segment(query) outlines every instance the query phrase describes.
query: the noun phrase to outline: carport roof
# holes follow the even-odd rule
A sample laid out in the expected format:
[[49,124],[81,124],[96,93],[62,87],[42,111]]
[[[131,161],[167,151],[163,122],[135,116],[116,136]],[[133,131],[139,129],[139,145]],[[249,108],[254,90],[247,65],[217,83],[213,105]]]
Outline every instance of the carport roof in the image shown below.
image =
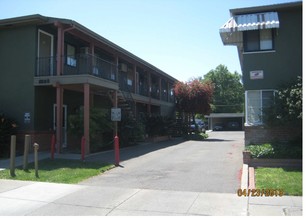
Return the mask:
[[204,116],[207,118],[233,118],[244,117],[244,113],[212,113],[209,115]]

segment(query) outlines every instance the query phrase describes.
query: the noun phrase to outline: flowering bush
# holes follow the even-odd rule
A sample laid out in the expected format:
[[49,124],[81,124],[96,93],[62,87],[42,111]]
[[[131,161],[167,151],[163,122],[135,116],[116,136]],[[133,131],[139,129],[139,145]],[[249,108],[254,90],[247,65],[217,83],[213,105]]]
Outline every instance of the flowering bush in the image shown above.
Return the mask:
[[176,100],[176,106],[179,111],[185,112],[194,115],[197,113],[202,114],[209,114],[211,110],[210,104],[212,100],[213,90],[211,83],[207,82],[201,82],[198,80],[193,80],[193,81],[186,83],[181,82],[177,82],[174,87],[174,91]]

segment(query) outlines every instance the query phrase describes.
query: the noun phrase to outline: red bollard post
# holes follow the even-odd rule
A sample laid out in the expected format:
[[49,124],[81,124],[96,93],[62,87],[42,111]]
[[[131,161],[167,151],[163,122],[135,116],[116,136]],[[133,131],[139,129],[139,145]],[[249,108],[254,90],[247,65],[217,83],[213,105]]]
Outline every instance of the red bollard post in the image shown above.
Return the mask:
[[82,136],[81,143],[81,160],[84,161],[85,159],[84,160],[85,156],[85,138],[86,137]]
[[53,160],[54,159],[55,145],[55,135],[53,134],[51,138],[51,159]]
[[116,135],[114,138],[114,142],[115,158],[115,165],[118,166],[119,166],[120,159],[119,150],[119,137]]

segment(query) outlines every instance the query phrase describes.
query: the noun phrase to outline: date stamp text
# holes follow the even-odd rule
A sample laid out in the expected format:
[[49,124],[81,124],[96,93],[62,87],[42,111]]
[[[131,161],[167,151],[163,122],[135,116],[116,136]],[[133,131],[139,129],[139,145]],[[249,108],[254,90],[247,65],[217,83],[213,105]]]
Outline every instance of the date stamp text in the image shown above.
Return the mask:
[[263,197],[261,196],[270,197],[282,197],[284,195],[284,191],[281,189],[238,189],[237,191],[237,195],[240,197],[250,197],[248,196],[255,197]]

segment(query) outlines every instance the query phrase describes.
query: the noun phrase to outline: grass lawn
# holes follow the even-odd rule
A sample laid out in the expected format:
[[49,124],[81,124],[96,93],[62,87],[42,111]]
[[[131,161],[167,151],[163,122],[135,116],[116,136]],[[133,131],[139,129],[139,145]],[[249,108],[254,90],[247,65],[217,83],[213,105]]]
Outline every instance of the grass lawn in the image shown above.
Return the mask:
[[303,196],[302,195],[302,170],[300,169],[288,168],[258,168],[256,169],[255,170],[255,174],[256,188],[259,189],[279,189],[283,190],[285,195]]
[[15,170],[16,177],[10,177],[10,169],[6,170],[0,171],[0,179],[26,180],[31,181],[51,182],[58,183],[65,183],[74,184],[93,176],[100,174],[114,167],[114,165],[110,164],[95,162],[83,162],[79,160],[55,159],[56,160],[47,159],[39,161],[38,167],[38,174],[39,178],[35,178],[35,172],[34,163],[30,163],[28,167],[28,171],[24,171],[21,167],[17,167]]

